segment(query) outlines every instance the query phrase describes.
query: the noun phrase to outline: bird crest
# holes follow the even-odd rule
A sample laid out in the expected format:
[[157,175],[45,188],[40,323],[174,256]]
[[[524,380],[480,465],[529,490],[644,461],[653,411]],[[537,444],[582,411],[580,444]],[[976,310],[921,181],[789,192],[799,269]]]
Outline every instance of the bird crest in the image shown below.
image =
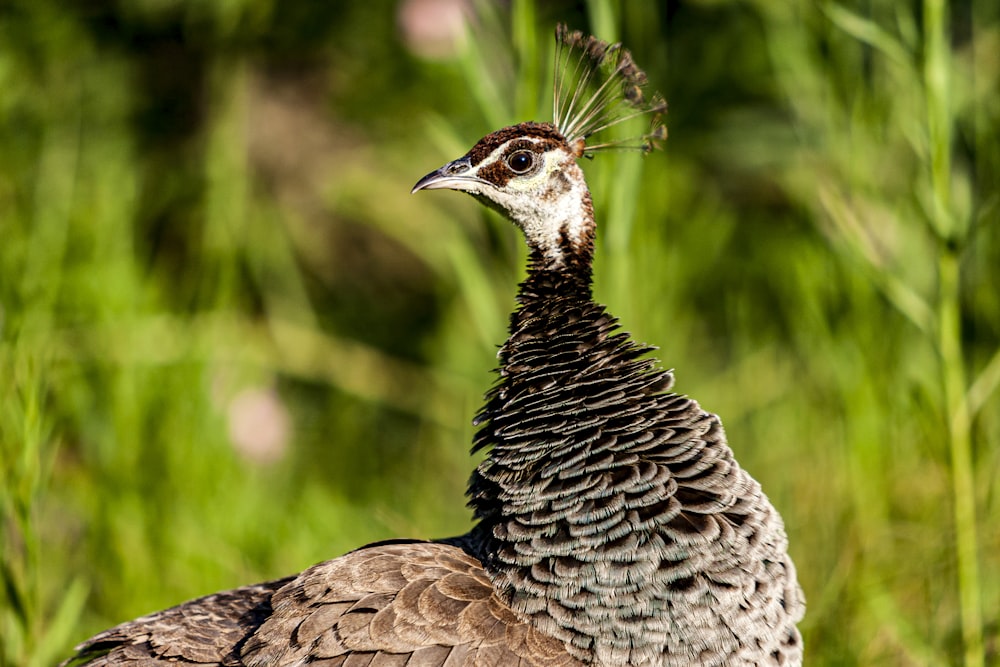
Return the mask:
[[[553,123],[578,156],[608,149],[636,149],[647,152],[659,147],[659,142],[667,138],[667,130],[661,119],[667,108],[667,102],[657,93],[647,99],[644,89],[648,81],[645,73],[636,66],[629,51],[619,43],[610,44],[577,30],[571,31],[564,23],[556,27],[556,48],[553,89]],[[592,135],[629,120],[644,115],[651,115],[650,126],[646,132],[637,137],[610,140],[589,145],[585,142]]]

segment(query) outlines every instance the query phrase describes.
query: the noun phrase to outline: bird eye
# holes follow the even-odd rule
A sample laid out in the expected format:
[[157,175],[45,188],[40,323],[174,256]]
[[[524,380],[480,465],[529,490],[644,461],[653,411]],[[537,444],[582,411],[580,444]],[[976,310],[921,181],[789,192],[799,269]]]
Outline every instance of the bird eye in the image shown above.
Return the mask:
[[528,171],[534,165],[534,156],[530,151],[522,150],[510,155],[507,159],[507,163],[511,170],[518,174],[522,174]]

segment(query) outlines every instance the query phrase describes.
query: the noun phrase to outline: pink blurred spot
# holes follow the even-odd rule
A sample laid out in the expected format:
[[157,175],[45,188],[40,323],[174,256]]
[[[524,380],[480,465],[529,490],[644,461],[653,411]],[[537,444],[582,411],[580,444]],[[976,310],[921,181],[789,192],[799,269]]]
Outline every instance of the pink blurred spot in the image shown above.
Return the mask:
[[276,462],[284,456],[288,448],[291,430],[291,423],[288,411],[274,390],[262,388],[251,388],[240,391],[230,402],[227,411],[229,436],[234,448],[243,456],[255,464],[266,464]]
[[467,0],[404,0],[399,8],[398,20],[405,41],[410,50],[421,57],[438,60],[446,59],[454,56],[463,33],[467,15],[470,10]]

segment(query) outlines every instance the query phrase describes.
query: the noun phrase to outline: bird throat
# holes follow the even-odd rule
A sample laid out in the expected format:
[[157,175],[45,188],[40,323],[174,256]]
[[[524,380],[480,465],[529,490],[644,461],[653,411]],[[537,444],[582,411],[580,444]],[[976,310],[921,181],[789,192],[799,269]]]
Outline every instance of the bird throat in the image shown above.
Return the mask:
[[[559,223],[547,222],[542,238],[536,239],[524,229],[533,252],[528,271],[555,271],[586,278],[589,284],[592,268],[596,227],[591,197],[578,164],[572,163],[566,166],[573,172],[564,179],[554,179],[556,183],[547,195],[558,201],[561,215],[557,219]],[[561,184],[565,189],[560,189]]]
[[561,273],[566,275],[570,284],[576,284],[581,277],[589,284],[593,257],[596,225],[591,197],[582,171],[572,156],[568,158],[551,172],[544,188],[529,198],[517,197],[517,202],[507,202],[502,212],[522,230],[530,250],[529,277],[537,272],[553,277]]

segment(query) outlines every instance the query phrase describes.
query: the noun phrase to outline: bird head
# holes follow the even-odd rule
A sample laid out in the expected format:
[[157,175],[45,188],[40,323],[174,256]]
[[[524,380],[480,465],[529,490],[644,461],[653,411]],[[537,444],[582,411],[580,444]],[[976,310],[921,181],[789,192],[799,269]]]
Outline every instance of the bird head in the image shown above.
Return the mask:
[[[552,123],[526,122],[496,130],[479,140],[468,153],[421,178],[411,190],[448,189],[466,192],[514,222],[524,233],[535,258],[548,268],[561,268],[571,254],[589,263],[593,247],[594,225],[592,204],[583,173],[576,161],[581,157],[609,148],[636,148],[648,152],[666,137],[665,127],[659,122],[667,104],[657,95],[647,102],[642,91],[647,77],[635,66],[630,53],[618,44],[609,44],[560,25],[557,29]],[[649,113],[653,118],[649,131],[635,138],[588,145],[588,137],[629,119]]]
[[413,192],[426,189],[449,189],[466,192],[511,220],[524,231],[529,247],[554,261],[566,251],[586,242],[592,226],[592,211],[583,172],[577,164],[578,148],[570,145],[552,123],[528,123],[503,128],[484,137],[466,154],[423,177],[413,188]]

